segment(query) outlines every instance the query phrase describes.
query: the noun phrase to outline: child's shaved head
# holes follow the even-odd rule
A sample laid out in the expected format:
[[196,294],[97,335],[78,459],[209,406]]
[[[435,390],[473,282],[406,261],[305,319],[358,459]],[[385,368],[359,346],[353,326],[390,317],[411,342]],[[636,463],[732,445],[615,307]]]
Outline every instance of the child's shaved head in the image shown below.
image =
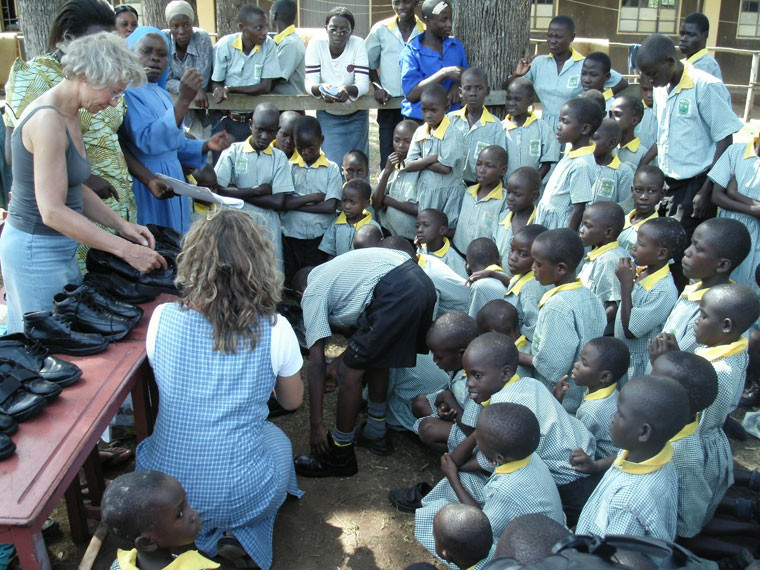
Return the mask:
[[695,354],[682,351],[671,351],[662,355],[654,362],[652,370],[653,375],[665,376],[675,379],[687,390],[689,396],[690,412],[691,417],[710,406],[718,395],[718,381],[717,374],[712,364],[704,358]]
[[482,361],[486,364],[491,365],[496,368],[501,368],[509,366],[513,371],[516,370],[518,362],[518,352],[513,340],[504,334],[496,332],[486,332],[471,341],[467,347],[467,352],[479,355],[478,364]]
[[488,518],[481,509],[473,506],[456,503],[444,505],[436,514],[433,520],[433,531],[435,542],[436,553],[445,560],[454,563],[461,568],[469,568],[487,557],[493,543],[492,529]]
[[535,239],[533,244],[533,248],[540,244],[543,253],[552,264],[556,265],[561,262],[566,264],[570,270],[574,270],[580,263],[585,253],[583,243],[577,233],[567,228],[560,228],[553,230],[548,230],[538,235]]
[[601,201],[590,204],[585,211],[598,217],[597,219],[601,220],[604,225],[612,229],[614,236],[618,236],[623,229],[625,224],[625,213],[621,206],[615,202],[609,201]]
[[684,427],[690,420],[690,409],[687,391],[675,379],[659,376],[644,375],[633,379],[626,383],[621,392],[618,400],[624,399],[637,423],[641,425],[647,424],[652,427],[654,441],[662,441],[663,445]]
[[628,94],[619,95],[615,98],[615,102],[620,101],[623,106],[627,109],[629,109],[633,116],[640,118],[642,118],[644,113],[644,107],[641,98]]
[[448,94],[446,90],[442,85],[436,83],[427,86],[423,89],[419,99],[441,104],[448,108]]
[[672,218],[666,217],[662,217],[646,221],[641,227],[639,231],[644,230],[655,242],[657,246],[668,250],[671,258],[680,259],[688,243],[688,237],[681,223]]
[[531,166],[524,166],[519,168],[518,168],[511,173],[508,180],[514,178],[521,181],[529,191],[536,192],[540,191],[542,180],[540,174],[537,169]]
[[[367,224],[357,229],[354,235],[353,242],[354,249],[360,249],[378,246],[383,240],[382,230],[373,224]],[[412,251],[414,253],[413,248]]]
[[389,236],[379,243],[380,247],[404,252],[408,254],[413,258],[417,255],[411,243],[406,239],[400,236]]
[[534,453],[540,443],[540,426],[534,413],[528,407],[515,403],[495,403],[483,408],[478,418],[476,430],[479,447],[488,449],[491,453],[484,452],[489,459],[496,459],[496,455],[503,457],[505,461],[514,461],[524,459]]
[[416,130],[419,126],[416,122],[408,119],[406,119],[399,122],[395,127],[394,131],[400,133],[402,132],[409,135],[413,135]]
[[637,65],[640,69],[649,65],[657,64],[668,58],[676,59],[676,48],[671,38],[661,34],[652,34],[645,39],[638,52],[636,59]]
[[730,260],[732,270],[742,263],[749,254],[752,246],[751,236],[745,224],[735,219],[723,217],[719,217],[706,220],[696,228],[708,231],[710,244],[715,248],[719,256]]
[[535,513],[517,517],[510,522],[499,540],[493,558],[507,558],[512,559],[524,565],[536,563],[551,555],[554,545],[572,534],[565,526],[542,514]]
[[595,89],[588,89],[578,96],[578,99],[581,99],[593,102],[602,112],[602,117],[604,116],[606,109],[606,101],[603,94],[599,90]]
[[442,315],[435,320],[428,331],[428,340],[435,339],[441,346],[444,350],[464,350],[478,334],[477,326],[475,320],[466,313],[459,311],[452,311]]
[[490,265],[494,264],[498,265],[501,261],[497,246],[491,239],[483,237],[484,238],[477,238],[468,244],[466,255],[467,263],[472,271],[480,270]]
[[605,118],[597,130],[598,134],[599,133],[606,137],[615,138],[618,142],[621,137],[621,129],[619,124],[614,119]]
[[295,123],[293,130],[294,135],[296,138],[303,137],[313,137],[319,139],[322,137],[322,131],[321,126],[315,117],[307,116],[301,116]]
[[576,97],[566,102],[562,108],[566,108],[569,114],[577,118],[579,122],[590,125],[592,132],[598,128],[604,117],[604,109],[600,108],[599,104],[588,98],[580,97]]
[[507,166],[508,160],[508,155],[506,149],[498,145],[490,145],[482,150],[479,156],[484,158],[487,156],[498,163],[501,168]]
[[134,543],[135,539],[152,526],[156,518],[157,510],[165,506],[155,499],[165,484],[175,478],[157,471],[143,470],[122,475],[113,480],[106,489],[102,499],[101,512],[102,519],[111,534],[130,543]]
[[720,319],[731,319],[734,330],[741,334],[745,332],[760,316],[760,298],[749,286],[742,284],[722,284],[711,287],[704,295],[703,302],[708,303]]
[[496,332],[506,335],[510,335],[519,330],[518,314],[516,309],[513,305],[502,299],[494,299],[485,304],[476,315],[476,320],[479,334],[483,334],[489,332]]
[[601,367],[606,370],[610,371],[613,377],[613,382],[619,381],[627,372],[630,362],[630,353],[626,344],[621,340],[614,337],[606,336],[601,336],[590,340],[587,344],[595,349],[601,362]]
[[432,223],[441,227],[448,227],[448,218],[446,214],[440,210],[431,208],[427,208],[418,213],[418,217],[423,215]]
[[509,91],[518,91],[522,93],[527,96],[535,98],[535,91],[533,83],[530,79],[523,77],[518,77],[509,82]]

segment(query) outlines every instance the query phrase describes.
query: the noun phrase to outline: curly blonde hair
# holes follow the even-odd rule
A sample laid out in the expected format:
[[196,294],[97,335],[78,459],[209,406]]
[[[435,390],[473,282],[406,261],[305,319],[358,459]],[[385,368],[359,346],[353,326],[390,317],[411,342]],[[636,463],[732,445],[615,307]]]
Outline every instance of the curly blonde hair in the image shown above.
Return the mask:
[[64,76],[68,79],[77,79],[84,80],[96,89],[103,89],[120,84],[126,84],[132,87],[137,87],[146,82],[146,76],[137,56],[127,46],[125,40],[112,33],[104,31],[76,39],[58,46],[64,54],[61,60]]
[[193,224],[183,241],[182,251],[178,258],[177,283],[183,308],[197,310],[207,318],[213,329],[214,349],[224,353],[234,353],[238,346],[247,344],[252,351],[258,342],[260,321],[265,317],[275,320],[283,282],[274,254],[274,246],[265,228],[261,227],[247,214],[241,211],[225,209]]

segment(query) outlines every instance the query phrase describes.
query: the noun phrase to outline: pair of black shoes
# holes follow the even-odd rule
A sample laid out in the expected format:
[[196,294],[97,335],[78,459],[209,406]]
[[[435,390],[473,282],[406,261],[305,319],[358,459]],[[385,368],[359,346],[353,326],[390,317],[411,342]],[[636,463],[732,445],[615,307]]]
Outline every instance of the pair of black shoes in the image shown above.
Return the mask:
[[[90,248],[86,260],[87,272],[109,275],[117,274],[120,282],[125,280],[134,286],[129,289],[135,293],[155,297],[163,293],[177,294],[177,289],[174,282],[176,277],[176,257],[171,257],[166,250],[157,250],[166,254],[167,269],[159,269],[146,273],[142,273],[120,258],[110,253]],[[111,294],[118,294],[115,290],[107,289]],[[105,278],[101,282],[105,284]]]

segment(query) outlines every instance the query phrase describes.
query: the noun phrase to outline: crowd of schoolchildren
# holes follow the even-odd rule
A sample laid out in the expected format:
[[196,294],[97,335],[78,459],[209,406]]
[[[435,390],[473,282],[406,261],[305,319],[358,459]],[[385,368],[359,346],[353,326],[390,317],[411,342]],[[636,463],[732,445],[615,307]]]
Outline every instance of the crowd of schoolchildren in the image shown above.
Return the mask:
[[[451,37],[451,6],[445,1],[424,1],[421,21],[414,14],[417,0],[393,0],[396,16],[375,25],[366,41],[371,78],[382,77],[388,92],[376,86],[378,101],[403,89],[402,113],[379,115],[383,166],[375,188],[369,184],[369,160],[361,148],[346,153],[340,166],[325,157],[320,120],[262,103],[250,119],[250,137],[223,151],[214,169],[219,192],[244,199],[244,208],[269,230],[288,284],[304,290],[301,270],[398,236],[410,243],[436,291],[435,320],[427,332],[428,355],[419,355],[415,367],[390,368],[386,403],[370,401],[369,420],[357,440],[378,454],[389,454],[387,429],[414,431],[424,445],[440,453],[443,478],[433,487],[425,483],[390,490],[391,504],[414,515],[416,540],[452,568],[482,568],[500,556],[528,564],[550,554],[552,545],[569,534],[622,535],[677,541],[699,555],[692,567],[745,568],[753,558],[725,537],[760,537],[758,498],[729,499],[724,496],[732,484],[760,492],[760,473],[736,469],[726,431],[742,396],[760,314],[760,142],[731,143],[743,124],[734,113],[716,61],[705,51],[708,18],[697,12],[682,21],[680,51],[667,36],[650,35],[638,50],[639,85],[630,87],[601,51],[582,56],[572,46],[575,24],[567,15],[554,17],[548,29],[548,54],[521,61],[507,81],[506,118],[500,121],[484,107],[490,78],[467,64],[462,45]],[[137,559],[160,562],[167,547],[192,543],[200,529],[197,513],[185,503],[183,489],[169,476],[143,471],[116,479],[104,498],[104,521],[119,535],[135,542],[136,552],[119,554],[122,569]],[[181,529],[169,519],[173,510],[185,509]],[[388,70],[401,51],[401,69]],[[195,561],[197,567],[215,567],[210,561]]]

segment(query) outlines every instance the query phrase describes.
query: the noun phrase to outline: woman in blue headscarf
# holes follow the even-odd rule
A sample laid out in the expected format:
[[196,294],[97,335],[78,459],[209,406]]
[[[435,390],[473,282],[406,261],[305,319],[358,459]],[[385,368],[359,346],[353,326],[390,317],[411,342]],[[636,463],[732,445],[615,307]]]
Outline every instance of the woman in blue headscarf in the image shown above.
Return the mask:
[[[145,167],[155,173],[160,173],[179,179],[183,178],[182,164],[200,169],[205,163],[207,150],[220,151],[231,145],[232,139],[223,131],[206,141],[193,140],[186,137],[182,128],[183,119],[202,84],[203,80],[199,70],[187,68],[180,82],[178,99],[175,103],[165,89],[168,62],[171,48],[167,37],[158,28],[139,26],[127,39],[128,46],[136,52],[149,82],[143,86],[127,90],[124,95],[127,109],[120,135],[129,148]],[[134,179],[133,189],[137,203],[139,224],[154,224],[171,227],[183,234],[189,229],[190,219],[189,202],[183,197],[160,191],[155,194],[139,180]]]

